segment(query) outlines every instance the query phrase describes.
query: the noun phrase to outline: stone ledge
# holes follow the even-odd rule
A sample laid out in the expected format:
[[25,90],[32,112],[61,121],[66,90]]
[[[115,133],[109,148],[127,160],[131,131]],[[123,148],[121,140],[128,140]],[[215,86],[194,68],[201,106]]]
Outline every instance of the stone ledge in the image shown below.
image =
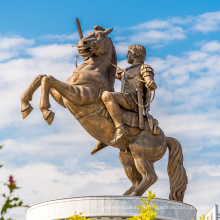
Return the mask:
[[[63,199],[56,200],[40,203],[32,206],[26,210],[26,220],[45,220],[64,219],[72,215],[76,212],[78,213],[82,212],[84,216],[93,219],[99,219],[106,220],[113,219],[117,220],[121,219],[125,219],[139,214],[136,208],[136,205],[141,204],[140,197],[114,196],[89,196],[85,197],[79,197]],[[163,199],[157,199],[159,198],[153,200],[154,204],[158,207],[158,214],[157,219],[172,220],[187,220],[196,219],[196,209],[192,206],[185,203]]]

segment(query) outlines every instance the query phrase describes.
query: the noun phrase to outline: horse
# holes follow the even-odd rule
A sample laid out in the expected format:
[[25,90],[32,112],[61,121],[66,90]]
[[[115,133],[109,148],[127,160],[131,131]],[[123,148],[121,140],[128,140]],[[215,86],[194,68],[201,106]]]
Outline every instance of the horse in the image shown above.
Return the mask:
[[[68,109],[70,113],[74,116],[85,130],[96,139],[107,145],[111,145],[111,141],[115,132],[115,127],[113,121],[109,118],[103,103],[100,99],[103,92],[107,91],[111,92],[114,91],[114,85],[117,61],[115,48],[110,37],[107,36],[112,32],[113,28],[106,30],[99,26],[95,26],[93,31],[87,34],[87,36],[81,38],[77,45],[79,53],[82,57],[84,61],[81,65],[76,68],[72,75],[67,79],[65,83],[60,81],[49,75],[38,75],[21,96],[21,107],[22,117],[25,118],[30,114],[33,108],[30,104],[34,92],[41,86],[40,109],[46,122],[50,125],[53,121],[55,114],[50,109],[49,94],[53,97],[57,103]],[[162,130],[156,135],[151,133],[147,120],[145,120],[145,129],[141,130],[138,126],[134,127],[126,125],[130,133],[111,146],[120,149],[119,158],[126,174],[132,185],[123,195],[128,196],[141,196],[150,186],[156,182],[158,178],[155,172],[154,163],[162,158],[168,147],[169,151],[168,173],[170,184],[170,191],[169,200],[183,201],[184,195],[188,182],[186,172],[183,163],[183,159],[182,148],[178,140],[165,136]]]

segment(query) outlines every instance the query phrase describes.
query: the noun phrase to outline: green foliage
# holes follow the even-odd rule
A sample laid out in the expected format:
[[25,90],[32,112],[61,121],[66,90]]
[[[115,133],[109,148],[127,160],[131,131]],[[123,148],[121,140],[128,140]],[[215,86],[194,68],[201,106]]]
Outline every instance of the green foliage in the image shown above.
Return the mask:
[[156,219],[157,213],[157,208],[155,204],[151,203],[151,202],[155,197],[155,193],[152,194],[152,191],[148,191],[148,196],[146,198],[147,200],[141,198],[140,200],[145,204],[143,205],[137,205],[137,209],[140,209],[137,211],[141,214],[138,216],[134,216],[130,218],[127,219],[132,220],[151,220]]
[[[205,220],[205,215],[201,215],[203,216],[200,216],[200,220]],[[195,220],[193,218],[190,220]]]
[[[3,184],[6,185],[9,191],[8,195],[7,196],[4,192],[2,195],[3,198],[4,196],[5,202],[2,207],[1,210],[0,220],[14,220],[11,218],[4,218],[4,217],[8,210],[17,207],[29,207],[25,205],[23,205],[23,201],[21,201],[18,197],[14,197],[13,194],[15,190],[19,189],[20,188],[16,186],[16,182],[14,180],[13,176],[9,176],[9,178],[8,183]],[[0,149],[2,149],[2,146],[0,146]],[[0,169],[2,166],[3,165],[0,165]]]
[[205,220],[205,215],[202,215],[200,218],[200,220]]
[[[81,215],[84,213],[79,213],[79,216],[75,211],[75,215],[72,216],[67,219],[64,220],[90,220],[88,217],[88,219],[84,216]],[[58,218],[57,220],[59,220]]]

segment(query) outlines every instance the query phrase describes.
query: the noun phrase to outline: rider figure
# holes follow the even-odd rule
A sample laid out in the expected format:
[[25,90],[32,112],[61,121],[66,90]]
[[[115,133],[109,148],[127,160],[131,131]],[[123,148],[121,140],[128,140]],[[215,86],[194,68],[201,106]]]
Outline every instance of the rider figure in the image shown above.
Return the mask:
[[[144,100],[144,105],[149,103],[151,96],[151,91],[156,89],[158,87],[154,81],[154,71],[150,65],[144,64],[146,53],[146,49],[141,45],[132,45],[128,47],[127,62],[132,65],[124,70],[118,70],[116,73],[116,78],[121,80],[121,92],[112,92],[104,91],[101,98],[111,117],[115,125],[116,131],[114,137],[111,142],[111,144],[114,144],[123,138],[129,132],[128,128],[124,124],[122,116],[121,108],[125,110],[131,111],[138,112],[137,97],[136,89],[141,87]],[[100,149],[108,145],[106,145],[98,141],[95,147],[91,153],[93,154]],[[145,113],[147,116],[150,109],[149,104],[145,109]],[[141,102],[140,105],[143,105]]]

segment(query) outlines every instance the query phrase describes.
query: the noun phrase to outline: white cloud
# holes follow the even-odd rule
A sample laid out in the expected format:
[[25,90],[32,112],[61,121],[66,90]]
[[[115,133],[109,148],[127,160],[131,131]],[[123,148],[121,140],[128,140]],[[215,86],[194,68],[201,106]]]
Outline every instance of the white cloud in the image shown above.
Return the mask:
[[74,47],[73,49],[71,44],[64,44],[60,45],[54,44],[52,45],[40,46],[27,49],[27,54],[39,59],[62,59],[69,60],[73,55],[73,53],[77,54],[77,49]]
[[117,55],[124,56],[126,55],[128,51],[128,46],[131,44],[128,42],[123,42],[121,43],[116,43],[114,44],[116,51]]
[[205,13],[195,17],[194,20],[193,30],[198,31],[205,33],[214,32],[218,31],[220,28],[220,11],[216,11],[218,12],[211,12]]
[[207,52],[216,52],[220,53],[220,43],[217,41],[213,41],[209,42],[205,44],[202,46],[201,50]]
[[31,45],[34,43],[34,40],[28,40],[24,38],[18,36],[12,37],[4,37],[0,36],[0,50],[5,50],[9,49],[22,47],[26,46]]
[[127,38],[123,36],[117,36],[112,40],[115,41],[125,41]]
[[11,58],[17,55],[17,53],[12,51],[8,52],[10,51],[0,51],[0,61],[3,61]]
[[132,29],[137,30],[140,32],[135,31],[135,33],[130,36],[129,40],[132,42],[137,42],[143,44],[157,44],[163,42],[167,43],[167,42],[175,40],[181,40],[186,38],[186,35],[184,30],[179,26],[174,26],[171,22],[167,20],[167,21],[154,20],[137,26],[132,28]]
[[[177,111],[190,112],[197,111],[199,108],[208,111],[215,110],[219,92],[218,85],[220,82],[220,78],[219,74],[220,70],[219,66],[220,60],[220,56],[219,52],[211,53],[207,51],[204,51],[204,47],[210,43],[206,43],[205,46],[201,46],[201,51],[192,51],[185,53],[180,57],[174,56],[168,56],[164,59],[158,58],[150,58],[149,62],[154,68],[156,72],[155,78],[160,84],[158,91],[156,91],[156,98],[158,98],[158,102],[162,103],[163,107],[168,106],[175,104],[171,111],[169,108],[167,111],[175,112]],[[167,104],[164,106],[165,102]]]
[[[159,119],[160,125],[163,130],[163,127],[165,132],[169,137],[171,133],[175,138],[175,136],[180,135],[186,137],[190,139],[196,139],[207,137],[214,139],[219,138],[220,136],[219,122],[220,122],[219,112],[209,112],[211,113],[206,113],[200,114],[202,113],[188,114],[190,113],[185,114],[169,115],[170,116],[164,115],[160,115]],[[195,145],[194,150],[199,149],[202,147],[200,146],[196,146]]]
[[17,56],[21,50],[22,51],[25,48],[34,44],[34,40],[28,40],[24,38],[17,36],[8,37],[4,37],[0,35],[0,62],[11,58]]
[[59,35],[45,35],[40,37],[41,40],[47,40],[49,41],[54,40],[63,42],[64,41],[69,41],[69,40],[73,41],[81,39],[79,37],[79,33],[77,32],[73,33],[75,34],[67,35],[63,34]]
[[173,17],[169,18],[169,21],[173,24],[185,25],[189,24],[193,21],[194,17],[192,16],[185,16],[187,17],[182,18],[184,17]]
[[130,37],[130,40],[133,42],[139,42],[143,44],[153,44],[157,43],[161,41],[165,41],[165,42],[174,40],[178,39],[182,39],[186,38],[185,34],[184,34],[182,29],[180,28],[176,28],[171,30],[166,31],[162,31],[154,30],[146,32],[141,32],[136,35]]
[[[171,42],[175,40],[182,40],[187,38],[189,34],[193,34],[195,31],[205,33],[205,34],[218,31],[220,28],[220,11],[215,12],[210,12],[195,16],[177,17],[169,17],[165,19],[156,19],[145,22],[128,28],[117,29],[122,32],[125,31],[130,31],[129,35],[129,44],[135,43],[150,44],[158,44],[162,47],[164,43],[166,44]],[[126,39],[120,37],[124,34],[120,33],[120,35],[115,37],[116,41],[121,39],[122,41]]]
[[167,20],[159,20],[155,19],[157,20],[153,20],[146,22],[143,23],[132,27],[129,29],[136,30],[151,29],[167,29],[172,27],[171,23]]
[[219,165],[207,166],[202,167],[203,170],[207,172],[210,176],[216,177],[220,177],[220,163]]

